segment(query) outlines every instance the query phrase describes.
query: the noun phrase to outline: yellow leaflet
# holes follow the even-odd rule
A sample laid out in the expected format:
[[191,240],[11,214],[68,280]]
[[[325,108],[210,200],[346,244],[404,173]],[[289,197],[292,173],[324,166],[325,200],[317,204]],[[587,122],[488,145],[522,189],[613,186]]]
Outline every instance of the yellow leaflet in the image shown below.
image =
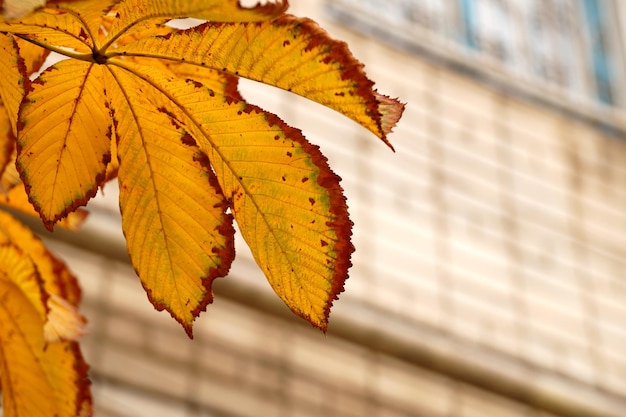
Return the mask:
[[[15,152],[13,152],[5,169],[0,178],[0,204],[37,218],[40,216],[29,201],[23,184],[15,167]],[[77,231],[87,217],[88,213],[86,210],[79,209],[74,212],[68,214],[68,216],[60,220],[57,224],[62,227],[69,230]],[[15,141],[11,136],[11,144]]]
[[2,176],[8,165],[12,160],[11,156],[14,149],[14,143],[15,141],[8,113],[1,99],[0,100],[0,176]]
[[0,22],[0,32],[8,32],[23,35],[47,47],[52,50],[67,48],[80,53],[91,53],[91,49],[94,45],[87,28],[83,24],[74,14],[54,9],[46,8],[42,8],[21,18],[9,21]]
[[238,77],[210,68],[181,63],[164,61],[159,61],[152,59],[146,62],[162,62],[165,67],[179,78],[184,79],[191,79],[201,83],[216,94],[237,99],[242,99],[237,89],[238,81]]
[[88,416],[91,410],[91,401],[87,378],[87,368],[78,349],[76,342],[45,342],[42,331],[46,317],[40,290],[41,281],[34,265],[21,249],[9,244],[2,244],[0,248],[0,372],[3,390],[4,415],[8,417],[46,417],[53,415],[60,417]]
[[111,52],[111,56],[118,53],[135,56],[149,56],[214,68],[281,88],[303,96],[340,112],[361,124],[389,144],[386,137],[401,116],[404,106],[396,100],[379,94],[373,88],[373,82],[366,77],[361,63],[352,56],[345,43],[334,40],[313,21],[286,15],[269,22],[253,23],[209,23],[176,34],[143,38]]
[[[13,285],[23,294],[27,301],[25,304],[31,307],[44,321],[47,315],[47,299],[48,295],[43,288],[43,282],[34,264],[31,260],[21,249],[14,245],[8,245],[4,242],[0,247],[0,282],[5,286],[4,290],[9,291]],[[5,221],[16,222],[14,219],[3,216],[1,225],[4,225]],[[6,304],[8,300],[0,297],[1,304]]]
[[[21,184],[21,180],[17,171],[15,167],[15,163],[16,151],[14,150],[9,156],[8,164],[6,166],[0,178],[0,195],[2,194],[6,195],[16,184]],[[10,132],[9,131],[9,136],[12,142],[14,141]]]
[[15,38],[19,49],[19,54],[24,60],[26,68],[26,74],[29,75],[40,70],[45,60],[49,56],[50,51],[24,40],[20,38]]
[[102,39],[104,34],[101,29],[105,16],[108,16],[109,14],[121,0],[88,0],[84,1],[78,1],[62,2],[48,5],[49,8],[64,12],[76,17],[85,26],[84,30],[92,40],[94,44],[98,45],[98,40]]
[[107,103],[103,93],[102,66],[74,60],[60,62],[47,70],[33,82],[20,111],[21,128],[19,132],[17,165],[31,202],[49,229],[57,221],[87,202],[95,193],[104,180],[106,167],[110,159],[110,144],[112,133],[112,123]]
[[170,101],[163,103],[176,124],[182,123],[209,158],[225,196],[229,199],[233,214],[257,262],[264,272],[274,290],[295,313],[322,329],[326,330],[329,311],[333,301],[342,289],[350,263],[349,258],[353,248],[350,242],[350,222],[338,178],[330,169],[317,147],[308,143],[298,130],[290,128],[274,116],[249,105],[218,95],[198,82],[173,79],[150,67],[133,67],[134,71],[162,90],[170,92]]
[[123,228],[132,262],[154,306],[160,310],[165,309],[181,323],[190,336],[193,321],[212,299],[211,284],[213,279],[226,274],[234,257],[232,218],[225,213],[226,203],[203,154],[198,149],[193,138],[169,116],[162,93],[125,70],[111,66],[107,83],[119,139],[117,153],[119,160],[118,176]]
[[[19,57],[18,53],[17,44],[12,35],[0,34],[0,75],[0,101],[3,105],[1,110],[7,114],[13,134],[16,134],[17,117],[19,106],[24,94],[24,78],[26,74],[26,68],[23,59]],[[7,138],[2,138],[3,142]]]
[[[120,35],[115,41],[115,46],[124,45],[146,36],[153,36],[166,35],[174,32],[178,29],[165,25],[170,19],[164,18],[162,19],[143,21],[135,25],[129,30]],[[117,19],[105,19],[104,24],[106,28],[106,32],[110,34],[110,28]]]
[[[213,90],[217,94],[222,94],[231,97],[240,97],[237,88],[237,84],[238,78],[225,73],[213,70],[209,68],[195,66],[182,63],[164,61],[160,60],[140,58],[129,58],[126,60],[140,64],[152,66],[183,79],[190,79],[197,80]],[[116,177],[119,164],[117,158],[117,144],[114,136],[111,142],[111,161],[107,168],[106,182]],[[171,28],[163,27],[156,29],[150,29],[148,33],[161,32],[172,32]],[[140,35],[146,33],[141,31]],[[112,135],[115,136],[115,130]]]
[[201,83],[207,88],[213,91],[214,95],[220,95],[241,99],[240,95],[237,89],[238,81],[238,77],[206,67],[198,66],[191,64],[148,58],[125,57],[124,61],[152,67],[167,74],[171,74],[182,80],[193,80]]
[[[39,215],[35,210],[29,200],[19,176],[17,176],[15,182],[7,189],[0,191],[0,204],[34,217],[39,217]],[[79,209],[67,215],[56,224],[63,228],[75,231],[79,229],[89,214],[86,210]],[[14,166],[9,165],[2,178],[2,182],[1,187],[5,187],[9,181],[5,181],[7,174],[11,176],[15,170]]]
[[[80,323],[85,321],[75,310],[80,300],[80,289],[77,281],[65,264],[49,252],[40,239],[35,236],[31,230],[17,221],[7,213],[0,211],[0,245],[10,244],[15,246],[28,256],[35,265],[41,280],[43,291],[50,296],[55,295],[64,301],[54,301],[58,308],[74,310],[76,317],[72,318],[65,316],[70,321],[75,323],[79,326],[74,329],[68,329],[68,334],[65,336],[61,334],[61,338],[73,339],[72,335],[80,333]],[[67,324],[53,323],[53,327]],[[68,306],[62,306],[65,302]]]
[[0,34],[0,72],[2,76],[0,80],[0,175],[2,175],[9,162],[14,162],[12,155],[15,148],[15,139],[19,106],[24,96],[24,80],[27,74],[37,70],[47,55],[43,49],[10,35]]
[[110,150],[111,160],[107,166],[105,178],[104,182],[101,185],[101,189],[104,189],[105,184],[110,181],[116,178],[118,171],[119,167],[119,163],[117,155],[117,138],[116,133],[114,128],[112,131],[110,145],[111,146]]
[[239,0],[125,0],[117,10],[119,19],[114,22],[109,35],[109,39],[117,39],[121,32],[126,31],[141,22],[151,19],[169,19],[183,17],[192,17],[214,21],[250,21],[269,20],[285,12],[289,3],[285,0],[269,3],[264,6],[258,5],[252,8],[242,8],[239,4]]

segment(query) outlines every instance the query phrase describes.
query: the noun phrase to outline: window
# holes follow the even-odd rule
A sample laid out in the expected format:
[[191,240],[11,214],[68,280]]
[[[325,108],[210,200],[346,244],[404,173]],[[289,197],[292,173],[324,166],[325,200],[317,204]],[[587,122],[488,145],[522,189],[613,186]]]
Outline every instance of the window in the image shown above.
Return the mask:
[[329,9],[337,15],[371,25],[378,25],[376,31],[391,40],[404,39],[404,43],[413,41],[417,43],[426,41],[423,36],[412,36],[418,33],[426,33],[428,39],[437,38],[448,45],[449,49],[463,56],[469,55],[495,62],[507,73],[519,80],[558,87],[572,96],[610,105],[616,104],[615,91],[618,75],[615,70],[616,42],[612,42],[613,30],[610,0],[335,0],[329,3]]

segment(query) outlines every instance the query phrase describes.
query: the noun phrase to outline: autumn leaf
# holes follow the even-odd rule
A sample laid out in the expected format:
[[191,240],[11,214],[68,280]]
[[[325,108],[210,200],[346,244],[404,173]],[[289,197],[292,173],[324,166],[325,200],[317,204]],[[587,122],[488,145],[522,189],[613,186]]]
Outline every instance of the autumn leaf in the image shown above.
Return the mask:
[[[33,217],[40,217],[30,202],[24,186],[15,167],[15,154],[14,152],[6,165],[5,169],[0,178],[0,205],[4,206],[9,209],[23,213]],[[75,231],[79,229],[88,216],[88,212],[82,208],[70,213],[64,218],[60,220],[57,224],[66,229]],[[112,164],[108,166],[113,169]],[[109,174],[114,176],[114,173]]]
[[64,60],[50,67],[33,82],[20,108],[20,129],[17,141],[17,166],[32,204],[42,217],[46,226],[51,229],[53,224],[88,201],[96,192],[105,179],[107,165],[111,158],[110,145],[112,130],[108,105],[104,95],[103,68],[99,65],[76,60]]
[[140,0],[125,0],[116,11],[116,20],[109,31],[108,40],[109,44],[121,36],[130,33],[129,29],[147,21],[158,19],[167,21],[176,18],[192,17],[202,19],[225,22],[256,21],[268,20],[285,12],[288,7],[288,2],[283,0],[272,3],[268,3],[264,6],[260,5],[250,8],[242,8],[239,0],[154,0],[150,1]]
[[[49,296],[61,297],[67,304],[64,308],[76,309],[81,299],[81,292],[77,280],[62,261],[58,260],[33,233],[30,229],[14,219],[10,214],[0,211],[0,244],[9,244],[15,246],[29,256],[35,265],[43,283],[43,291]],[[60,339],[73,339],[76,337],[60,335]],[[81,330],[75,329],[69,333],[78,335]],[[76,323],[85,321],[80,317]]]
[[76,310],[80,295],[75,279],[60,261],[53,257],[30,231],[6,213],[0,212],[0,376],[2,384],[4,415],[8,417],[44,417],[55,415],[60,417],[91,416],[91,397],[87,375],[87,369],[75,338],[81,334],[84,321]]
[[117,153],[119,164],[118,176],[123,227],[132,261],[156,309],[167,309],[185,328],[190,335],[192,321],[212,299],[210,286],[213,279],[226,274],[234,256],[232,218],[226,212],[226,201],[212,173],[206,165],[206,157],[193,145],[194,139],[173,122],[165,109],[155,107],[153,95],[159,93],[141,84],[127,71],[111,68],[109,86],[118,85],[112,90],[111,99],[119,139]]
[[[4,34],[0,34],[0,69],[3,75],[0,79],[0,110],[3,114],[4,118],[8,119],[10,130],[1,139],[5,148],[17,132],[17,119],[19,107],[24,95],[24,82],[26,75],[26,67],[24,59],[20,56],[17,42],[13,36]],[[10,156],[13,147],[9,147],[8,155],[5,150],[3,157],[6,162]]]
[[109,56],[117,55],[151,57],[209,67],[284,89],[315,101],[340,112],[361,124],[391,146],[386,137],[401,116],[404,106],[394,100],[373,91],[373,82],[368,79],[363,70],[363,65],[352,56],[344,42],[334,40],[313,21],[286,15],[274,20],[257,23],[242,23],[236,24],[209,22],[197,27],[167,35],[143,37],[111,52]]
[[14,162],[13,152],[15,147],[15,139],[17,131],[17,119],[20,104],[24,96],[26,76],[38,71],[49,52],[19,38],[4,34],[0,34],[0,66],[3,76],[0,80],[0,177],[8,164]]
[[0,98],[0,175],[2,175],[5,169],[10,162],[14,147],[14,135],[11,126],[11,122],[9,118],[9,114]]
[[[0,204],[33,216],[39,216],[30,203],[22,182],[15,168],[15,137],[17,129],[17,116],[20,104],[25,93],[25,75],[31,74],[39,70],[49,52],[48,51],[19,38],[15,38],[10,35],[0,34],[0,63],[5,76],[0,82]],[[61,220],[61,225],[66,228],[74,229],[78,228],[88,214],[80,209]]]
[[[17,116],[17,167],[31,201],[48,228],[88,201],[107,178],[118,177],[123,228],[131,260],[155,308],[168,310],[190,335],[193,321],[212,299],[211,282],[227,273],[234,256],[232,219],[236,220],[242,234],[273,289],[294,312],[325,331],[333,301],[343,289],[354,248],[350,241],[352,226],[339,180],[318,148],[277,117],[243,101],[236,88],[240,76],[288,90],[336,110],[364,126],[391,147],[387,137],[403,111],[403,104],[378,93],[344,43],[334,40],[313,21],[284,14],[287,1],[242,8],[236,0],[145,0],[53,2],[25,17],[0,24],[0,32],[12,33],[30,42],[73,58],[54,65],[28,85]],[[184,31],[163,26],[170,18],[195,17],[210,21]]]

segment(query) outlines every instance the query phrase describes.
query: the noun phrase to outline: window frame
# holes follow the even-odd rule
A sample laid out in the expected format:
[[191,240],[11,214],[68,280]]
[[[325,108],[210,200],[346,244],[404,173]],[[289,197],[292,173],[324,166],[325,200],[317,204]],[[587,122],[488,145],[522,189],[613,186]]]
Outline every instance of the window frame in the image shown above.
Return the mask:
[[[626,84],[626,75],[624,53],[626,41],[626,29],[620,21],[620,16],[626,16],[626,4],[617,5],[615,0],[574,0],[582,3],[604,1],[607,22],[611,24],[605,33],[605,44],[612,58],[611,67],[613,103],[610,105],[592,96],[573,93],[567,89],[536,77],[527,77],[513,73],[500,61],[472,48],[460,45],[449,26],[455,22],[444,21],[444,33],[438,35],[422,27],[411,27],[409,31],[406,24],[398,25],[381,25],[378,17],[359,9],[358,5],[364,1],[338,0],[326,1],[326,9],[331,18],[358,31],[379,39],[393,46],[424,57],[484,81],[488,84],[513,95],[541,102],[557,108],[576,113],[579,117],[608,120],[608,124],[615,124],[615,113],[623,113],[626,108],[626,92],[621,91],[620,87]],[[463,19],[463,5],[473,3],[474,0],[458,0],[451,3]],[[623,125],[620,129],[626,129]]]

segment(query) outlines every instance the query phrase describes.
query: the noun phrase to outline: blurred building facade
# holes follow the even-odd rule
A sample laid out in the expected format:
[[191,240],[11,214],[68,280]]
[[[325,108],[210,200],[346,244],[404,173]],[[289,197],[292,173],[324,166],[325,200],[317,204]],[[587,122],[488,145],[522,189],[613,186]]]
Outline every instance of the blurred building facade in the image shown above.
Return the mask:
[[319,416],[436,417],[591,416],[616,417],[626,415],[626,67],[626,6],[618,0],[293,0],[292,13],[314,18],[333,35],[347,42],[381,92],[408,102],[406,112],[391,138],[396,154],[363,129],[331,111],[287,94],[249,84],[241,86],[247,99],[279,114],[320,146],[343,181],[355,225],[354,239],[357,250],[345,292],[336,303],[327,336],[292,318],[271,291],[241,241],[231,275],[215,284],[216,300],[196,323],[192,342],[168,315],[154,311],[127,261],[119,225],[115,187],[105,187],[105,197],[93,202],[91,218],[81,236],[62,235],[48,241],[82,279],[90,334],[84,339],[85,353],[92,367],[97,416]]

